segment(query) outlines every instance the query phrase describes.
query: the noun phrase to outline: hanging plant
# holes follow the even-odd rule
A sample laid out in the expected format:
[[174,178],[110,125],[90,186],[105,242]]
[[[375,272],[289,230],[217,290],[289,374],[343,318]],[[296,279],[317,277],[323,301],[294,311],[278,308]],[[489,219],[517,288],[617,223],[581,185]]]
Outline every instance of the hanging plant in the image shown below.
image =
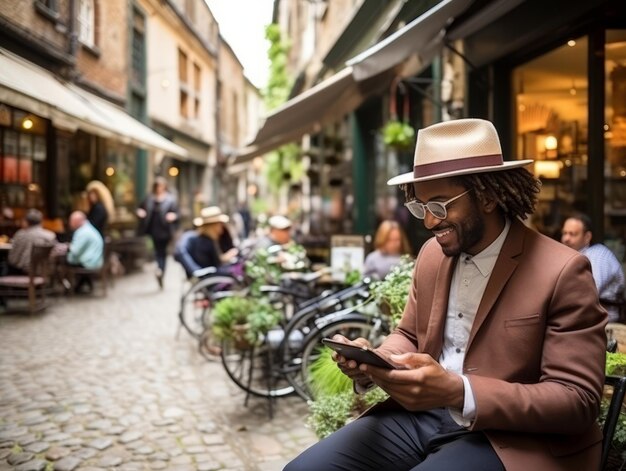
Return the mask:
[[393,148],[402,149],[410,148],[413,144],[415,134],[415,130],[409,125],[397,120],[391,120],[383,127],[383,140],[386,145]]
[[[401,82],[394,81],[391,88],[390,97],[390,119],[385,125],[382,130],[383,140],[386,145],[399,150],[403,150],[409,148],[413,145],[415,136],[415,131],[413,127],[408,124],[409,118],[409,98],[407,97],[405,88]],[[398,118],[397,105],[397,100],[398,90],[402,95],[402,120]]]

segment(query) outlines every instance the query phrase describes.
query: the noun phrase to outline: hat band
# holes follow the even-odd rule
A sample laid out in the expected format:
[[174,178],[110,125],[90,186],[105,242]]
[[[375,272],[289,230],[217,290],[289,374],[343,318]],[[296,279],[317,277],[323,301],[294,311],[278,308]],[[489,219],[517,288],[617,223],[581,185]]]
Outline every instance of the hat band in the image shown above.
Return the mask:
[[459,159],[436,162],[414,166],[414,177],[417,178],[426,177],[461,170],[484,167],[503,165],[503,158],[501,154],[494,154],[492,155],[487,155],[471,157]]

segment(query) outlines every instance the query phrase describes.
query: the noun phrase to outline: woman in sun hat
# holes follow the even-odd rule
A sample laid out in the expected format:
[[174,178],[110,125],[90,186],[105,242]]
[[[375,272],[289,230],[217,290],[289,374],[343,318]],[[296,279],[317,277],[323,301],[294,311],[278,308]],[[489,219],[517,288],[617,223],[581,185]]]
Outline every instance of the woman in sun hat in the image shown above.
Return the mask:
[[[418,132],[413,171],[390,179],[389,185],[403,185],[409,210],[434,236],[422,246],[416,261],[409,298],[397,329],[376,349],[401,369],[386,370],[335,356],[341,370],[352,379],[358,393],[378,384],[391,398],[301,454],[285,470],[372,470],[557,471],[571,469],[599,469],[602,435],[596,421],[603,391],[607,315],[599,303],[588,260],[576,251],[530,229],[520,221],[534,211],[540,184],[524,167],[532,161],[504,161],[496,128],[488,120],[464,119],[432,125]],[[361,346],[369,346],[367,339],[350,340],[338,334],[334,339]]]
[[175,259],[182,264],[188,277],[198,270],[209,267],[219,268],[234,261],[239,252],[232,244],[232,238],[230,243],[225,242],[224,234],[228,230],[226,225],[229,221],[229,217],[217,206],[210,206],[202,209],[199,217],[194,218],[193,223],[196,229],[184,232],[177,242],[174,255]]

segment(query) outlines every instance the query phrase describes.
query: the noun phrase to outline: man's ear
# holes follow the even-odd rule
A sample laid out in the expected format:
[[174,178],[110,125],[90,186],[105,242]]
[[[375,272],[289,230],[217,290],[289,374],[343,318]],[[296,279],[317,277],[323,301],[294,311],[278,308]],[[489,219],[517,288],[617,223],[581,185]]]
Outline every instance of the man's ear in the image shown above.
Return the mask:
[[489,199],[481,203],[482,208],[483,206],[483,211],[486,213],[490,213],[496,210],[497,206],[498,206],[496,201]]
[[585,245],[589,245],[591,244],[592,236],[592,232],[590,231],[585,231],[583,238],[584,236]]

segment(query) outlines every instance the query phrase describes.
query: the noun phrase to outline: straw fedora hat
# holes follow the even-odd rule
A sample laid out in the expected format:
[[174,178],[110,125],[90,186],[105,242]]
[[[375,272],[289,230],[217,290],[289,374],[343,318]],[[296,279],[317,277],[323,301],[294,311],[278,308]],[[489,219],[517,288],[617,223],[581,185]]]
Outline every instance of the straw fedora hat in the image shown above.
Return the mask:
[[222,211],[218,206],[211,206],[200,209],[200,216],[193,219],[194,226],[198,227],[209,224],[218,223],[226,223],[229,221],[229,217],[225,214]]
[[530,164],[534,160],[526,160],[504,161],[497,131],[491,122],[480,119],[471,118],[443,122],[421,129],[418,133],[414,159],[414,171],[402,174],[390,179],[387,185],[394,185],[431,180],[469,174],[499,171],[512,169]]

